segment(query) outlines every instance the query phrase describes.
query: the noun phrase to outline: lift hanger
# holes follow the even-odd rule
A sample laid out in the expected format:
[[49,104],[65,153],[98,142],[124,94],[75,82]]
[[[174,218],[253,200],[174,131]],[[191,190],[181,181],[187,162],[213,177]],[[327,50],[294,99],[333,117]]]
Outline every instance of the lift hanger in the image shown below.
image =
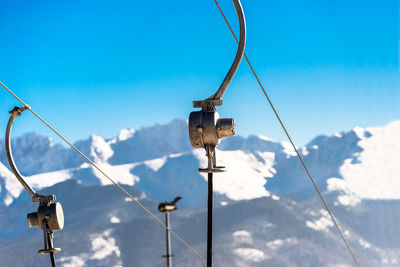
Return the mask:
[[189,136],[191,144],[194,148],[205,148],[209,160],[207,169],[200,169],[200,172],[210,173],[211,172],[223,172],[223,167],[216,166],[216,161],[215,148],[219,143],[219,139],[236,135],[235,134],[235,121],[231,118],[219,118],[219,115],[216,109],[216,106],[222,106],[222,97],[236,72],[243,57],[246,37],[246,30],[244,14],[241,4],[239,0],[233,0],[239,21],[240,31],[239,45],[236,54],[235,58],[228,72],[216,93],[215,93],[208,98],[200,101],[193,101],[193,107],[203,109],[200,111],[195,111],[190,113],[189,120]]
[[216,164],[216,154],[215,147],[219,144],[219,140],[225,137],[230,137],[235,135],[235,122],[233,118],[220,118],[215,106],[222,106],[222,97],[238,68],[244,53],[246,34],[246,30],[244,14],[241,4],[239,0],[232,0],[236,10],[238,18],[240,30],[240,34],[239,43],[235,58],[228,72],[216,93],[203,101],[193,101],[193,107],[197,108],[201,108],[201,111],[194,111],[190,113],[189,120],[189,136],[191,144],[194,148],[205,148],[208,160],[208,164],[207,168],[200,168],[198,172],[208,173],[207,229],[207,267],[212,267],[212,220],[213,198],[213,173],[225,172],[225,168]]
[[15,176],[32,198],[32,202],[39,203],[39,206],[37,212],[30,213],[27,215],[27,219],[29,227],[39,227],[43,230],[44,242],[44,248],[38,251],[39,254],[49,254],[52,267],[56,266],[54,254],[62,250],[58,248],[54,248],[53,243],[53,232],[55,231],[62,230],[64,226],[64,219],[63,210],[61,204],[57,202],[54,202],[56,199],[55,195],[50,195],[46,196],[39,194],[28,184],[20,173],[14,161],[11,149],[11,140],[10,140],[12,125],[16,117],[20,116],[24,110],[31,108],[26,105],[22,107],[15,107],[10,111],[11,115],[7,125],[5,140],[6,155],[11,169]]

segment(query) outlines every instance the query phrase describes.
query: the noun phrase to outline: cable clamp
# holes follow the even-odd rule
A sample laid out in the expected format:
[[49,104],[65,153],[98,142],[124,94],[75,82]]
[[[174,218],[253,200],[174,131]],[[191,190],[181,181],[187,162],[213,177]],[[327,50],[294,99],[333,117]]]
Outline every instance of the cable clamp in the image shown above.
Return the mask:
[[201,108],[205,110],[215,110],[215,107],[218,106],[222,106],[222,99],[204,99],[206,100],[197,101],[193,101],[193,107],[196,108]]
[[26,109],[30,110],[32,108],[28,105],[25,105],[22,107],[15,106],[11,111],[8,112],[11,114],[16,114],[14,115],[19,116],[21,115],[23,111],[28,110]]

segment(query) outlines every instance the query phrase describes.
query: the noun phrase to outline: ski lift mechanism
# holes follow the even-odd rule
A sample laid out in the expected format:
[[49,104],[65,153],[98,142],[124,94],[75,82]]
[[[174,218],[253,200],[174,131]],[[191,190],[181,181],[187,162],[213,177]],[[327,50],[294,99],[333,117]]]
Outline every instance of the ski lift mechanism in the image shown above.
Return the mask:
[[215,106],[222,106],[222,97],[238,68],[244,53],[246,34],[246,30],[244,14],[241,4],[239,0],[233,0],[239,21],[240,31],[239,45],[236,54],[235,58],[225,78],[216,93],[204,100],[198,101],[193,101],[193,108],[201,108],[201,110],[191,112],[189,118],[189,137],[191,144],[194,148],[205,148],[208,159],[208,167],[205,169],[199,169],[200,172],[212,173],[224,171],[224,167],[218,166],[216,164],[215,148],[219,143],[220,139],[233,136],[235,135],[235,122],[233,118],[220,118]]
[[239,23],[240,33],[239,43],[235,58],[228,72],[216,93],[203,101],[193,101],[193,107],[202,109],[199,111],[194,111],[189,114],[189,137],[191,144],[194,148],[205,148],[208,160],[208,164],[207,168],[200,168],[199,172],[204,173],[208,173],[208,179],[207,222],[207,267],[212,267],[212,252],[213,204],[213,173],[225,172],[225,167],[217,166],[216,161],[216,147],[219,143],[220,139],[233,136],[235,135],[235,122],[233,118],[220,118],[216,108],[218,106],[222,106],[222,97],[238,68],[244,53],[246,34],[246,30],[244,14],[240,0],[232,0],[234,4],[237,14]]
[[34,203],[39,203],[38,211],[27,214],[27,219],[29,227],[38,227],[43,230],[44,240],[44,248],[38,251],[39,254],[50,254],[52,266],[55,266],[54,254],[62,250],[58,248],[54,248],[53,243],[53,232],[55,231],[62,230],[64,226],[64,219],[63,210],[61,204],[53,201],[57,200],[55,195],[50,195],[46,196],[39,194],[27,184],[25,180],[19,171],[14,161],[11,149],[11,135],[12,125],[16,117],[20,116],[24,110],[29,109],[28,105],[23,107],[15,107],[9,112],[11,115],[7,125],[5,140],[6,155],[11,169],[15,176],[28,193],[30,194]]

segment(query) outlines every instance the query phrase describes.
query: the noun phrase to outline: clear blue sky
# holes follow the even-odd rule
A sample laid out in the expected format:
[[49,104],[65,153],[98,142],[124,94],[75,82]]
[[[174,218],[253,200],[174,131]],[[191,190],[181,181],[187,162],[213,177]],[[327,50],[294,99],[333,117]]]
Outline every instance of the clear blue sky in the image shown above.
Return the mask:
[[[4,1],[0,2],[0,80],[4,83],[71,140],[85,139],[93,132],[108,137],[115,136],[121,128],[137,128],[170,121],[175,118],[187,118],[192,109],[192,100],[202,100],[217,90],[232,62],[236,49],[236,44],[212,0],[140,1],[17,1]],[[399,0],[285,0],[279,1],[243,0],[248,32],[246,52],[297,144],[303,145],[316,135],[348,130],[356,126],[378,126],[400,118],[399,21]],[[244,60],[224,97],[224,106],[218,109],[223,117],[235,117],[237,124],[237,133],[241,135],[260,134],[279,140],[286,140],[247,65]],[[52,136],[48,129],[28,112],[15,125],[15,135],[32,131]],[[0,133],[4,132],[8,116],[7,111],[18,103],[4,89],[0,89]],[[237,31],[237,23],[231,0],[218,0]]]

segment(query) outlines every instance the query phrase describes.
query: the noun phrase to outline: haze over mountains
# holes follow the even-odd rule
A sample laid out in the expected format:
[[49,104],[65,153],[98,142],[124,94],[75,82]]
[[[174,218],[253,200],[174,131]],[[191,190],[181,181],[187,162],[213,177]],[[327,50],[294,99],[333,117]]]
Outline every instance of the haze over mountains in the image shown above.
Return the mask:
[[[223,140],[217,151],[217,161],[229,171],[215,176],[215,266],[352,266],[352,260],[317,198],[313,188],[293,151],[288,143],[271,140],[263,136],[235,137]],[[60,266],[163,266],[164,240],[162,228],[131,202],[73,151],[58,144],[54,145],[49,138],[32,133],[12,139],[14,157],[20,170],[35,189],[57,195],[65,210],[66,226],[64,230],[55,234],[55,243],[64,250],[57,256]],[[399,177],[400,155],[400,121],[395,121],[383,127],[361,128],[330,136],[318,136],[299,150],[327,199],[363,266],[400,265],[400,244],[395,237],[399,230],[396,222],[400,217],[397,207],[400,203],[400,181]],[[157,202],[172,199],[178,195],[183,196],[179,210],[174,213],[172,220],[173,228],[201,252],[205,253],[205,230],[206,178],[196,170],[207,163],[202,149],[193,150],[188,139],[186,120],[175,120],[170,123],[136,130],[123,129],[117,137],[108,140],[96,134],[74,144],[117,181],[123,185],[156,214]],[[5,266],[26,266],[27,260],[33,260],[31,266],[47,265],[48,258],[34,254],[42,245],[40,229],[29,229],[25,221],[25,214],[36,209],[25,192],[7,168],[4,146],[0,146],[0,211],[0,255],[18,255],[13,249],[23,250],[23,256]],[[201,262],[174,240],[174,260],[178,266],[202,266]]]

